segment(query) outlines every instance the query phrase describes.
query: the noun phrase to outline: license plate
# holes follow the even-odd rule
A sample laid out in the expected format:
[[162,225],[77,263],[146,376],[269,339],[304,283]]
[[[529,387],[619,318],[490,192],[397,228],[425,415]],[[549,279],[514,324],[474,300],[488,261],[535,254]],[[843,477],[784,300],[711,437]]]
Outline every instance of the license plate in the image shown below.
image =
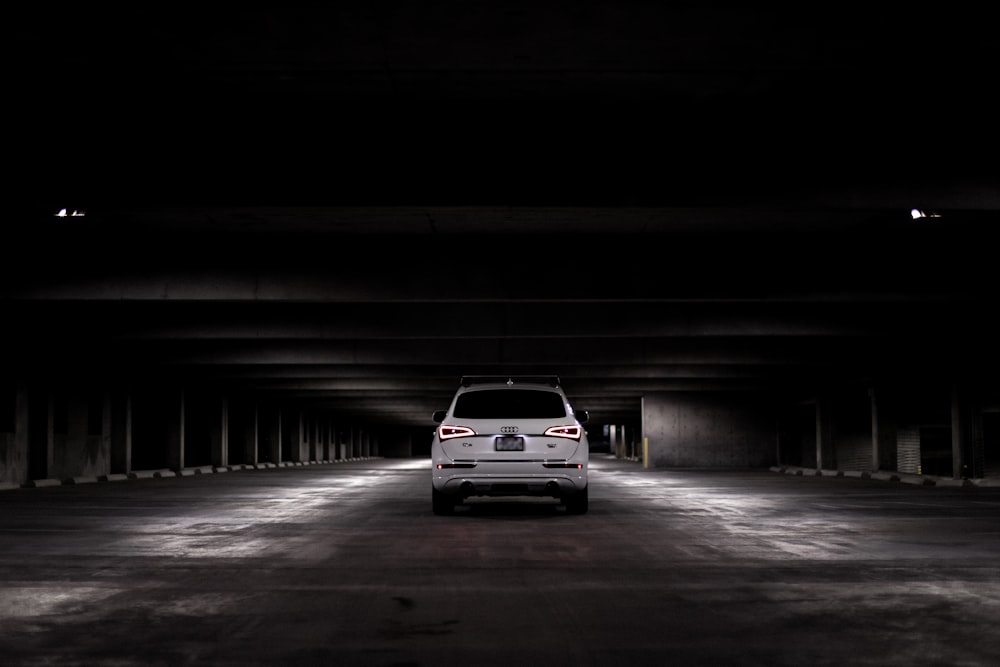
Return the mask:
[[519,436],[506,437],[502,436],[495,439],[495,447],[496,451],[524,451],[524,438]]

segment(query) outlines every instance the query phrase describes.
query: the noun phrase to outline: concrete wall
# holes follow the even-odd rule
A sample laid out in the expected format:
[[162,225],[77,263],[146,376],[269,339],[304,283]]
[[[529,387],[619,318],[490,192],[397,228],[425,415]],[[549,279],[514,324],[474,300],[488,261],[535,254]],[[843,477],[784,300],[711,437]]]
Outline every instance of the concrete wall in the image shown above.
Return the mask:
[[668,393],[647,394],[643,399],[643,437],[648,439],[649,467],[762,467],[774,465],[776,461],[776,417],[771,401],[762,396],[740,393],[672,392]]
[[0,484],[19,484],[27,477],[28,461],[28,446],[27,435],[28,413],[27,391],[25,387],[11,384],[3,390],[3,404],[0,408],[4,410],[0,432]]
[[107,397],[101,394],[86,394],[82,392],[72,392],[67,394],[64,401],[57,401],[54,409],[66,412],[56,415],[57,422],[64,425],[54,433],[53,456],[48,477],[61,480],[79,476],[92,477],[109,473],[111,469],[111,455],[109,425],[104,423],[107,418]]

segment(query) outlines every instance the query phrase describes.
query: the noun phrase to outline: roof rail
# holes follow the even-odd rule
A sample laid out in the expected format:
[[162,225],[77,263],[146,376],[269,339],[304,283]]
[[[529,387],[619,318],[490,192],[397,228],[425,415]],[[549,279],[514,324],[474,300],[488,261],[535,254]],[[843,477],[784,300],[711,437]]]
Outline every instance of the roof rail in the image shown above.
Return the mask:
[[553,375],[539,375],[535,376],[515,375],[466,375],[461,377],[459,386],[468,387],[474,384],[494,383],[501,382],[509,385],[526,383],[537,384],[546,384],[555,387],[560,387],[560,380],[559,376]]

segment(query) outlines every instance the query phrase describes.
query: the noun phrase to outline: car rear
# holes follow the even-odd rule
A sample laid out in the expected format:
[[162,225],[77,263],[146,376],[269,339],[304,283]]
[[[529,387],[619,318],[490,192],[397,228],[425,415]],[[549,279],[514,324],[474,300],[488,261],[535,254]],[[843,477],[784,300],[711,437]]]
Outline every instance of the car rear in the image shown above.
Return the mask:
[[574,412],[557,381],[546,382],[488,381],[477,383],[464,379],[447,411],[435,413],[438,424],[432,445],[433,506],[435,513],[446,514],[468,497],[514,497],[521,496],[558,498],[572,514],[587,511],[589,446],[583,423]]

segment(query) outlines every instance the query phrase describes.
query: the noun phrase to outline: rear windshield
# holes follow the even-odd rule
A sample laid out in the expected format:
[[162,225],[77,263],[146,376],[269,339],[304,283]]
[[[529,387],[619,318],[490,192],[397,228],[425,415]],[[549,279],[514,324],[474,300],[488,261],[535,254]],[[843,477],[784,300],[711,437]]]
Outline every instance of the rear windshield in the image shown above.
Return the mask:
[[501,418],[560,418],[566,416],[566,408],[560,394],[548,391],[521,389],[474,390],[462,394],[457,398],[452,417],[474,419]]

